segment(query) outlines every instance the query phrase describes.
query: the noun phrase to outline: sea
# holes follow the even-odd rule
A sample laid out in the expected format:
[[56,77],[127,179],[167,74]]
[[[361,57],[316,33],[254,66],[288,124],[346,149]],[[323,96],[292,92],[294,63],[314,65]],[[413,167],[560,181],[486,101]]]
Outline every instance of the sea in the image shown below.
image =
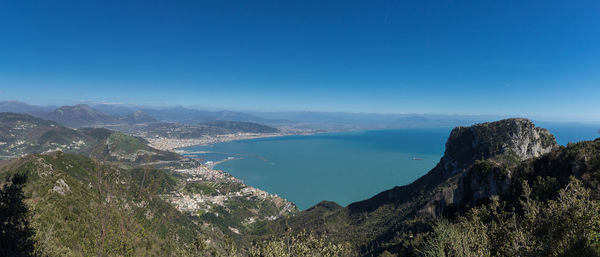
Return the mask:
[[[294,202],[302,211],[324,200],[334,201],[343,206],[356,201],[367,199],[384,190],[410,183],[426,173],[438,163],[444,152],[444,145],[452,128],[412,129],[374,130],[287,136],[234,141],[205,146],[190,147],[183,150],[206,152],[197,156],[207,162],[217,162],[229,159],[216,165],[214,168],[225,171],[242,180],[247,184],[280,196]],[[565,145],[570,142],[599,138],[598,130],[600,125],[552,123],[537,123],[554,134],[559,144]]]

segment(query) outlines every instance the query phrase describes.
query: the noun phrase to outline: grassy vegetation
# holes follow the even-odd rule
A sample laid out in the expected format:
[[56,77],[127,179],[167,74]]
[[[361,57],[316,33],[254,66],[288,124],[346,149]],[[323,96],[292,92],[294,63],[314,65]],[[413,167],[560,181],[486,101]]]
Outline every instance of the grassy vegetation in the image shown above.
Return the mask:
[[246,186],[240,183],[230,182],[229,183],[223,182],[194,181],[186,183],[183,190],[186,192],[193,194],[199,194],[211,196],[226,194],[233,192],[237,192]]
[[150,149],[142,139],[127,135],[120,132],[116,132],[111,134],[108,138],[109,143],[113,149],[113,151],[118,151],[124,153],[134,153],[140,150],[146,150]]
[[501,202],[499,198],[495,196],[490,204],[472,209],[464,215],[453,221],[443,220],[437,222],[432,233],[420,251],[423,256],[439,257],[444,256],[572,256],[600,256],[600,203],[590,198],[590,190],[584,187],[579,180],[571,177],[571,181],[566,187],[559,190],[556,198],[546,201],[538,200],[542,198],[533,193],[537,188],[530,188],[526,181],[522,186],[522,193],[518,203]]
[[96,255],[119,256],[178,256],[182,253],[188,253],[194,250],[192,246],[199,234],[207,233],[218,242],[211,247],[218,249],[219,236],[198,226],[188,217],[160,198],[159,194],[172,190],[177,182],[163,171],[150,169],[139,169],[125,170],[97,162],[84,156],[65,154],[57,154],[52,156],[42,155],[29,156],[15,164],[2,169],[2,176],[6,178],[21,174],[29,178],[23,189],[31,215],[31,224],[35,231],[35,250],[37,254],[47,256],[85,256]]
[[184,186],[184,191],[193,194],[211,195],[215,195],[218,193],[216,187],[216,183],[208,182],[194,182],[190,183],[186,183],[185,188]]
[[273,238],[269,240],[259,242],[253,245],[249,252],[250,257],[293,257],[316,256],[339,257],[344,257],[355,256],[356,254],[350,244],[346,243],[335,244],[330,242],[326,235],[316,235],[313,233],[307,233],[306,231],[302,231],[294,234],[290,233],[283,237]]

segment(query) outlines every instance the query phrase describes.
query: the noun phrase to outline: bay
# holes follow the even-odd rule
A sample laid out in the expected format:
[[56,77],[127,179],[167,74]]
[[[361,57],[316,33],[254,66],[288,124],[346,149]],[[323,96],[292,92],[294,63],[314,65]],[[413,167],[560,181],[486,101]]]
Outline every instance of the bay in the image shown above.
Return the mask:
[[[344,206],[352,202],[366,199],[384,190],[410,183],[424,174],[436,165],[443,154],[445,142],[452,128],[444,128],[426,129],[409,129],[383,130],[328,133],[304,136],[290,136],[234,141],[205,146],[186,147],[186,151],[208,151],[198,156],[208,161],[219,161],[232,157],[236,159],[217,164],[214,168],[226,171],[250,185],[281,196],[297,204],[300,209],[305,209],[323,200],[334,201]],[[598,135],[599,124],[555,123],[536,122],[538,126],[548,128],[556,137],[559,144],[565,145],[569,142],[595,139]]]
[[365,131],[320,134],[304,136],[291,136],[234,141],[205,146],[187,148],[188,151],[207,151],[211,153],[201,156],[213,162],[231,157],[238,158],[216,165],[215,169],[223,170],[242,180],[247,184],[281,196],[295,203],[301,209],[305,209],[323,200],[334,201],[344,206],[352,202],[368,198],[384,190],[400,185],[408,184],[424,174],[436,165],[443,154],[445,141],[452,128],[412,129]]

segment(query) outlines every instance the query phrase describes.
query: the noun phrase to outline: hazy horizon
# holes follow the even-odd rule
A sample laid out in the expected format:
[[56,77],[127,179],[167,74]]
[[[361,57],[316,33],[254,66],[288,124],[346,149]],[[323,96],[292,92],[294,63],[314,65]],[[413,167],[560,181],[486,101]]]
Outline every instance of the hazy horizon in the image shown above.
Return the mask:
[[109,102],[159,106],[172,105],[193,106],[201,109],[245,111],[307,111],[361,113],[432,113],[470,115],[506,115],[561,120],[600,121],[600,78],[597,69],[600,65],[600,22],[597,15],[600,5],[597,1],[572,2],[522,1],[496,2],[401,2],[392,1],[331,3],[319,1],[285,2],[260,1],[208,2],[111,2],[75,1],[64,4],[43,1],[33,5],[21,2],[5,2],[0,9],[0,25],[0,100],[14,99],[33,104],[75,104],[81,102]]
[[358,116],[366,115],[385,116],[427,117],[444,118],[469,118],[490,121],[507,118],[527,118],[535,121],[550,122],[573,123],[584,123],[599,124],[600,120],[588,120],[574,119],[569,117],[547,116],[535,116],[520,114],[482,114],[460,113],[405,113],[399,112],[395,113],[391,112],[359,112],[339,111],[317,110],[273,110],[269,111],[265,110],[254,110],[206,107],[191,105],[157,105],[126,103],[97,102],[81,101],[76,101],[63,103],[47,104],[42,104],[30,103],[13,99],[4,100],[0,98],[0,103],[14,102],[15,103],[21,103],[33,106],[49,108],[59,108],[63,106],[88,105],[92,107],[105,105],[135,109],[160,109],[183,108],[192,110],[218,112],[223,111],[227,111],[243,113],[259,116],[263,118],[268,118],[283,119],[289,115],[306,113],[309,114],[353,115]]

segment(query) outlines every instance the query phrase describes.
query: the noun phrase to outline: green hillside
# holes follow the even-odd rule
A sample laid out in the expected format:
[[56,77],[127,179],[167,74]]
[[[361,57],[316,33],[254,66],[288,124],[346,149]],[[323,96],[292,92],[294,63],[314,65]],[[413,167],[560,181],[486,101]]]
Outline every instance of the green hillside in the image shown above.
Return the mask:
[[[191,218],[183,214],[168,203],[161,199],[161,195],[173,190],[178,181],[163,171],[151,169],[124,169],[101,163],[79,155],[57,153],[52,155],[32,155],[3,165],[0,171],[4,181],[8,181],[17,175],[22,175],[27,180],[21,185],[29,211],[31,228],[35,231],[35,254],[52,256],[83,256],[98,255],[121,256],[178,256],[189,253],[194,253],[193,245],[199,237],[205,233]],[[213,239],[213,245],[215,249],[223,248],[216,242],[222,236],[207,230],[206,235]]]
[[[2,227],[1,232],[7,235],[23,235],[28,233],[7,233],[18,228],[29,228],[22,231],[32,231],[33,236],[25,237],[26,240],[0,241],[0,250],[13,249],[13,245],[30,245],[36,255],[47,256],[83,256],[96,255],[119,256],[229,256],[229,252],[247,253],[253,240],[248,236],[257,225],[278,217],[289,215],[297,211],[296,206],[284,199],[250,187],[226,173],[209,170],[193,160],[185,158],[175,153],[157,150],[149,146],[147,141],[141,138],[100,128],[69,129],[28,115],[0,113],[0,124],[7,128],[2,131],[6,141],[16,142],[21,141],[19,151],[9,146],[2,147],[14,158],[0,162],[0,175],[4,202],[0,204],[2,224],[9,224],[8,228]],[[80,140],[77,148],[63,145],[74,140]],[[16,214],[10,209],[25,209]],[[25,206],[16,208],[10,206]]]
[[0,155],[7,157],[17,157],[27,154],[58,151],[83,154],[100,160],[139,163],[144,163],[160,161],[175,161],[181,159],[179,155],[169,152],[162,151],[149,147],[144,139],[101,128],[92,128],[72,129],[58,125],[53,122],[34,117],[26,114],[0,113]]

